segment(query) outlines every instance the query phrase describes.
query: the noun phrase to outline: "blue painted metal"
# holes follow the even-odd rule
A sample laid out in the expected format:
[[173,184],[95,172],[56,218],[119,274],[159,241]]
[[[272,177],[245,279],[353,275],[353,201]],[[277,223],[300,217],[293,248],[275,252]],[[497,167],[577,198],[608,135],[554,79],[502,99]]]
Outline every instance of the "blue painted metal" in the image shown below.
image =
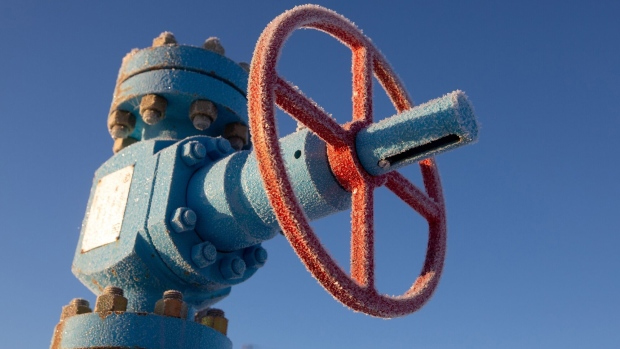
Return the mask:
[[226,336],[211,328],[198,323],[177,318],[145,313],[113,312],[105,315],[94,313],[76,315],[64,320],[59,330],[63,335],[58,340],[61,348],[110,348],[177,349],[200,348],[232,349],[232,343]]
[[[136,126],[130,137],[140,140],[160,138],[181,139],[195,135],[206,135],[216,137],[222,135],[225,125],[236,121],[248,125],[246,90],[248,73],[235,62],[219,54],[196,47],[180,45],[166,45],[141,50],[128,54],[123,61],[118,78],[111,110],[125,110],[136,116]],[[188,122],[189,108],[192,102],[201,98],[214,102],[218,111],[218,116],[214,123],[206,130],[200,131],[194,128],[191,122]],[[168,102],[166,116],[163,120],[155,125],[146,125],[140,118],[139,108],[141,97],[150,94],[156,94],[165,98]]]
[[455,91],[442,97],[428,102],[374,124],[358,133],[356,137],[356,149],[360,162],[367,172],[375,176],[380,175],[446,151],[474,142],[477,138],[477,125],[472,106],[462,91]]
[[[278,229],[278,223],[274,213],[270,206],[261,181],[257,161],[253,153],[248,151],[242,151],[203,167],[195,173],[188,185],[188,205],[194,209],[198,217],[196,231],[203,239],[212,243],[220,250],[230,251],[254,245],[276,236]],[[331,173],[327,159],[325,143],[308,130],[301,130],[282,139],[282,147],[291,178],[295,178],[294,185],[298,200],[302,203],[306,213],[312,220],[334,213],[350,208],[350,194],[341,187]]]
[[[245,94],[247,73],[234,62],[215,53],[189,46],[164,46],[135,51],[124,59],[111,108],[129,111],[136,116],[137,123],[131,137],[141,141],[122,150],[107,161],[96,171],[81,234],[73,264],[73,273],[97,295],[110,284],[122,288],[128,300],[127,313],[81,314],[61,321],[64,330],[60,348],[121,347],[162,348],[231,348],[229,340],[212,329],[191,321],[195,312],[213,304],[229,294],[232,286],[248,279],[267,261],[267,252],[259,244],[277,235],[278,224],[263,188],[256,159],[248,144],[243,150],[235,152],[228,141],[220,137],[226,124],[235,122],[248,123]],[[377,175],[474,140],[477,131],[471,108],[463,94],[452,94],[372,126],[358,135],[357,146],[361,163],[368,172]],[[350,208],[350,194],[342,188],[331,173],[324,142],[306,129],[283,138],[281,142],[287,167],[298,199],[311,220]],[[89,249],[82,249],[86,229],[98,186],[107,176],[131,167],[132,174],[118,238]],[[191,308],[187,319],[168,318],[151,314],[163,292],[171,289],[182,291],[184,300]],[[157,93],[168,101],[165,119],[154,125],[146,125],[138,115],[141,96]],[[205,131],[196,130],[188,116],[190,105],[197,99],[206,99],[214,102],[218,110],[217,120]],[[453,144],[423,146],[452,133],[460,138]],[[397,156],[417,148],[416,156]],[[387,166],[378,166],[380,160],[394,160]],[[162,329],[155,334],[151,329]]]

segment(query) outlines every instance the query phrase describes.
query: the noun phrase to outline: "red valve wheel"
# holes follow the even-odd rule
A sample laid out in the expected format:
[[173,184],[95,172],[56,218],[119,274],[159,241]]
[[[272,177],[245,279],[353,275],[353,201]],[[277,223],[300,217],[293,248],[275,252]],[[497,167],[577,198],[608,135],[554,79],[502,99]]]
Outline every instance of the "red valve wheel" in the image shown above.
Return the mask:
[[[325,289],[341,302],[354,310],[378,317],[389,318],[406,315],[419,309],[432,295],[440,279],[445,258],[446,232],[445,210],[440,179],[433,159],[422,160],[420,164],[426,194],[396,171],[380,176],[371,176],[360,166],[355,149],[355,137],[358,132],[372,123],[372,76],[373,72],[389,96],[398,112],[410,109],[412,104],[403,86],[383,56],[352,22],[332,11],[315,5],[303,5],[279,15],[266,27],[259,39],[252,58],[248,89],[248,97],[251,132],[262,178],[267,194],[284,234],[306,267]],[[329,163],[337,179],[352,195],[351,277],[341,269],[321,244],[296,198],[283,161],[276,127],[274,102],[282,109],[311,130],[327,143]],[[311,100],[277,74],[275,67],[284,43],[290,34],[298,28],[311,28],[327,32],[352,50],[353,82],[353,121],[341,126]],[[373,200],[374,189],[384,185],[426,219],[429,225],[429,238],[424,266],[411,288],[401,296],[390,296],[377,293],[374,283],[374,246]]]

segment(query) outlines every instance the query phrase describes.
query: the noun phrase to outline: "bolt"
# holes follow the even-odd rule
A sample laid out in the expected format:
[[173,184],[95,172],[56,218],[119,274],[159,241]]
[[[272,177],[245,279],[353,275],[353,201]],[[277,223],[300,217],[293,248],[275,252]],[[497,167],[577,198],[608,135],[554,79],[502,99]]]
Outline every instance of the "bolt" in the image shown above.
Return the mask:
[[247,72],[249,73],[250,69],[250,64],[246,62],[241,62],[240,61],[239,66]]
[[220,272],[223,277],[227,280],[238,279],[242,277],[245,272],[246,268],[246,264],[241,258],[237,257],[230,257],[223,259],[220,263]]
[[241,150],[248,142],[248,128],[246,125],[236,122],[238,123],[231,123],[227,124],[224,130],[223,137],[229,140],[232,147],[236,150]]
[[149,94],[142,97],[140,105],[140,113],[144,122],[149,125],[154,125],[161,121],[165,117],[165,113],[167,106],[167,100],[163,97],[153,94]]
[[173,33],[165,31],[166,32],[162,32],[158,37],[156,37],[153,41],[152,47],[157,47],[167,45],[176,45],[177,41]]
[[73,316],[86,313],[91,313],[92,311],[87,300],[78,298],[76,298],[72,300],[71,299],[70,303],[62,308],[60,320],[61,321]]
[[155,306],[154,313],[160,315],[178,318],[186,318],[188,313],[188,308],[183,299],[182,293],[180,291],[172,290],[164,291],[163,298],[157,301]]
[[113,151],[114,153],[118,153],[121,150],[139,141],[135,138],[129,137],[125,138],[118,138],[114,140]]
[[219,38],[215,37],[210,37],[204,42],[203,47],[204,49],[217,53],[221,55],[225,55],[225,50],[220,41]]
[[231,145],[230,141],[224,138],[218,138],[216,141],[216,145],[219,151],[222,155],[230,154],[234,151],[233,147]]
[[197,219],[197,217],[194,211],[186,207],[181,207],[176,209],[172,216],[170,220],[170,224],[175,232],[180,233],[194,229]]
[[206,129],[216,120],[217,116],[217,108],[213,102],[206,100],[195,100],[190,107],[190,118],[195,128],[202,131]]
[[200,268],[204,268],[212,264],[216,261],[217,255],[217,251],[214,245],[209,242],[203,242],[192,247],[191,256],[193,262]]
[[106,294],[114,295],[118,296],[122,296],[124,295],[124,291],[121,288],[113,286],[108,286],[104,288],[103,293]]
[[203,131],[209,128],[213,120],[211,118],[204,114],[198,114],[191,118],[194,127],[198,130]]
[[102,294],[97,297],[95,308],[95,312],[100,313],[115,311],[126,311],[127,305],[127,299],[123,295],[124,293],[122,289],[117,287],[112,286],[108,286],[103,290]]
[[260,246],[253,246],[248,248],[247,248],[243,255],[243,259],[247,267],[253,268],[251,267],[257,268],[262,267],[265,263],[268,257],[267,251]]
[[182,148],[182,158],[187,166],[193,166],[200,163],[207,155],[207,150],[204,145],[197,141],[191,141],[184,144]]
[[163,293],[163,299],[170,299],[183,300],[183,296],[181,292],[176,290],[168,290]]
[[114,110],[109,114],[108,119],[108,128],[112,138],[116,139],[121,138],[125,138],[129,136],[133,131],[135,127],[136,123],[136,118],[130,112],[122,110]]
[[197,313],[195,317],[196,321],[204,325],[212,328],[225,335],[227,334],[228,319],[225,318],[224,313],[221,309],[211,308],[204,311],[204,310]]
[[383,159],[378,161],[378,166],[382,168],[388,168],[390,166],[390,162],[387,160]]

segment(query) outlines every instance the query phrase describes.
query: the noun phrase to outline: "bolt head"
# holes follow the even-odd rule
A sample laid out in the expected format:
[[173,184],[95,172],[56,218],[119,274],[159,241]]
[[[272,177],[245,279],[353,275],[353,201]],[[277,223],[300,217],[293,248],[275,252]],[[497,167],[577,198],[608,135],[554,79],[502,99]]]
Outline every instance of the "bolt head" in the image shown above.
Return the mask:
[[110,132],[112,138],[116,139],[120,138],[123,139],[127,137],[131,133],[129,128],[128,127],[124,125],[116,124],[111,127]]
[[183,160],[187,166],[193,166],[201,163],[207,154],[207,150],[204,145],[197,141],[191,141],[183,145],[182,149],[182,153],[181,155]]
[[164,298],[157,301],[155,306],[154,313],[160,315],[178,318],[187,318],[188,308],[184,301],[177,299],[168,298]]
[[235,151],[234,150],[231,144],[230,140],[223,138],[218,138],[216,142],[217,147],[219,151],[222,155],[226,155],[231,153]]
[[169,32],[165,31],[167,32],[162,32],[159,36],[154,39],[152,45],[153,47],[157,47],[167,45],[176,45],[177,41],[173,33]]
[[243,258],[247,267],[251,267],[258,268],[263,266],[267,260],[268,256],[267,251],[263,247],[259,246],[253,246],[246,249],[244,253]]
[[204,42],[203,47],[204,49],[217,53],[221,55],[225,55],[225,50],[220,41],[219,38],[215,37],[210,37]]
[[91,313],[92,311],[89,305],[88,301],[81,299],[74,299],[67,305],[62,308],[61,317],[60,319],[61,321],[73,316],[86,313]]
[[200,268],[204,268],[212,264],[216,261],[217,257],[217,251],[215,247],[209,242],[203,242],[192,247],[191,257],[193,262]]
[[95,312],[100,313],[115,311],[126,311],[127,307],[127,299],[123,296],[115,294],[106,294],[104,293],[97,297],[95,308]]
[[149,94],[141,97],[140,108],[140,113],[143,120],[146,124],[150,125],[154,125],[161,121],[165,117],[165,113],[167,106],[167,101],[164,97],[157,95],[153,94]]
[[217,108],[214,103],[208,100],[196,100],[191,104],[189,114],[195,128],[200,130],[204,130],[208,128],[217,118]]
[[242,278],[246,270],[246,264],[241,258],[237,257],[230,257],[223,259],[220,263],[220,272],[224,279],[229,280]]
[[154,125],[161,121],[163,119],[162,115],[158,110],[150,109],[146,109],[141,113],[143,121],[147,124],[150,125]]
[[108,128],[113,139],[115,139],[128,137],[133,131],[135,127],[136,123],[136,118],[130,112],[122,110],[113,110],[108,117]]
[[378,166],[382,168],[388,168],[390,166],[390,162],[388,160],[382,159],[378,161]]
[[212,122],[211,118],[204,114],[196,114],[192,120],[192,122],[195,128],[201,131],[203,131],[209,128]]
[[226,125],[224,130],[223,137],[230,141],[231,145],[234,149],[238,150],[242,149],[245,144],[247,144],[249,139],[248,128],[247,126],[241,123],[235,122],[237,123],[231,123]]
[[180,207],[175,210],[170,220],[170,224],[173,230],[178,233],[182,233],[186,231],[193,230],[197,221],[197,217],[194,211],[186,207]]

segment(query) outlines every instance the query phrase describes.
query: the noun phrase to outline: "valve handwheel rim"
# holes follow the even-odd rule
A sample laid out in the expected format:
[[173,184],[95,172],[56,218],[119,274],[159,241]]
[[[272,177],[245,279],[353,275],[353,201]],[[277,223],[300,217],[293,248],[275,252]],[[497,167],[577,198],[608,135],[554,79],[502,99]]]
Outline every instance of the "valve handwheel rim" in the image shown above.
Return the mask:
[[[420,161],[420,165],[426,194],[398,172],[393,171],[381,176],[372,176],[365,171],[357,159],[355,147],[355,137],[358,132],[372,124],[372,72],[383,86],[398,112],[410,109],[413,105],[404,87],[383,56],[352,22],[333,11],[314,5],[297,6],[275,18],[265,29],[258,40],[252,59],[248,87],[248,106],[250,118],[250,129],[261,175],[268,198],[283,231],[295,251],[310,272],[329,293],[342,303],[356,311],[383,318],[391,318],[409,314],[421,308],[431,297],[439,282],[445,258],[446,236],[445,207],[438,171],[433,158]],[[337,179],[352,195],[351,277],[341,269],[320,242],[296,198],[282,158],[275,118],[275,104],[309,129],[327,143],[328,157],[333,172]],[[283,44],[292,32],[301,28],[311,28],[329,33],[352,50],[353,82],[353,120],[342,126],[296,88],[279,76],[275,69]],[[429,235],[425,261],[421,272],[410,289],[400,296],[390,296],[377,293],[374,282],[374,234],[373,207],[374,189],[383,185],[428,221]]]

